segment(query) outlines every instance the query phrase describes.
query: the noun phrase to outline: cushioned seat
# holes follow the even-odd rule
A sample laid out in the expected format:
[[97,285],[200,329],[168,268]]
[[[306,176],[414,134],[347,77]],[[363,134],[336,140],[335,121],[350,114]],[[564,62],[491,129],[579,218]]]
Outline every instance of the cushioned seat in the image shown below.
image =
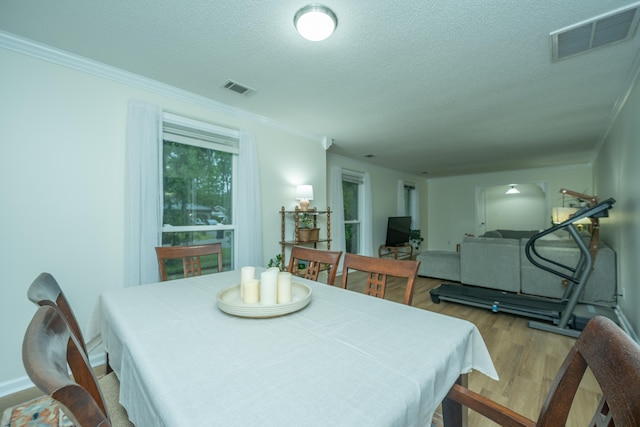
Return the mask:
[[443,279],[457,282],[461,281],[460,254],[456,252],[446,251],[427,251],[417,255],[416,260],[421,261],[418,274],[420,276]]

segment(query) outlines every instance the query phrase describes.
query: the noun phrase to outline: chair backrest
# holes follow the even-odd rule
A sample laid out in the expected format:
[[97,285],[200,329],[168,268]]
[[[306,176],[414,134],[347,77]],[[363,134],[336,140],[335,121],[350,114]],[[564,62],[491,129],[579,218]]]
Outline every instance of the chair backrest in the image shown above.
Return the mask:
[[171,259],[182,259],[183,263],[183,272],[185,278],[202,274],[201,263],[201,257],[204,256],[217,254],[218,272],[223,272],[222,255],[222,247],[221,243],[215,243],[211,244],[190,246],[164,246],[155,248],[158,260],[160,270],[161,280],[166,282],[168,279],[165,261]]
[[[64,412],[76,426],[111,426],[103,395],[85,353],[60,312],[56,307],[46,305],[39,308],[27,328],[23,343],[22,354],[24,367],[29,377],[36,386],[61,404]],[[73,380],[68,374],[67,363],[71,369]]]
[[602,316],[597,316],[591,319],[566,357],[550,389],[537,421],[537,426],[552,426],[565,425],[574,397],[587,367],[589,367],[601,388],[603,395],[596,417],[600,422],[596,425],[640,426],[640,346],[636,343],[619,327],[611,320]]
[[384,299],[386,289],[387,277],[390,276],[406,278],[407,280],[403,303],[407,305],[411,305],[413,296],[415,282],[420,262],[413,260],[396,260],[392,259],[376,258],[348,253],[346,253],[344,259],[341,284],[342,288],[347,289],[348,273],[350,269],[362,271],[367,273],[367,282],[365,292],[370,295]]
[[40,274],[32,283],[29,288],[27,294],[29,300],[41,306],[50,306],[57,307],[67,322],[73,333],[78,340],[84,352],[87,353],[86,344],[77,320],[70,305],[58,283],[52,275],[46,272]]
[[298,270],[298,264],[302,261],[306,261],[306,269],[303,277],[317,282],[321,270],[326,266],[327,270],[327,283],[333,287],[342,251],[328,251],[299,246],[293,246],[288,267],[288,272],[293,273]]

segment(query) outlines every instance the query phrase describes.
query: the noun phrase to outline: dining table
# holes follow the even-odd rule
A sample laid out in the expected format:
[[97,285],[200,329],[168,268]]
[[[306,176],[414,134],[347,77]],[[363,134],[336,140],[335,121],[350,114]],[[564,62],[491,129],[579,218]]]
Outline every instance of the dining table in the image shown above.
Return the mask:
[[[120,381],[120,401],[137,427],[230,426],[430,426],[433,414],[454,383],[474,369],[498,381],[498,376],[482,337],[475,325],[471,322],[298,277],[293,278],[294,285],[307,291],[305,305],[285,313],[260,310],[259,303],[252,309],[233,314],[222,310],[219,296],[239,286],[241,274],[238,270],[105,291],[98,298],[87,329],[89,338],[101,333],[109,364]],[[264,269],[256,268],[256,279]]]

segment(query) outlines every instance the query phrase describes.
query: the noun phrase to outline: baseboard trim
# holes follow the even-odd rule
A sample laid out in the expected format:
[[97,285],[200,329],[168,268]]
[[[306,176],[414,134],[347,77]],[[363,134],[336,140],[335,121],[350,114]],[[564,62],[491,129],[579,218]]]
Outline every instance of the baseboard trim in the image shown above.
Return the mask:
[[[0,398],[2,398],[35,387],[35,386],[27,375],[21,377],[0,383]],[[106,356],[104,352],[100,352],[95,354],[90,355],[89,360],[92,367],[97,367],[106,364]]]

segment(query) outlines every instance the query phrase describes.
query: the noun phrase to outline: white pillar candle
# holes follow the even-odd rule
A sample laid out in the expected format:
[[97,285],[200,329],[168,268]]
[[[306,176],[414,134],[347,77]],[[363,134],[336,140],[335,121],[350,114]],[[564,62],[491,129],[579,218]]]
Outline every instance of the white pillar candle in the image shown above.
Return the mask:
[[254,304],[259,302],[259,281],[256,279],[248,279],[244,284],[244,294],[242,298],[245,304]]
[[278,276],[278,281],[277,290],[278,288],[277,297],[277,304],[283,304],[290,303],[292,298],[292,294],[291,290],[292,284],[292,274],[288,272],[280,272]]
[[263,305],[275,305],[277,302],[277,282],[279,269],[275,268],[271,268],[261,274],[260,285],[260,303]]
[[244,296],[244,284],[246,281],[255,279],[255,267],[246,266],[241,268],[240,290],[240,295],[242,299]]

